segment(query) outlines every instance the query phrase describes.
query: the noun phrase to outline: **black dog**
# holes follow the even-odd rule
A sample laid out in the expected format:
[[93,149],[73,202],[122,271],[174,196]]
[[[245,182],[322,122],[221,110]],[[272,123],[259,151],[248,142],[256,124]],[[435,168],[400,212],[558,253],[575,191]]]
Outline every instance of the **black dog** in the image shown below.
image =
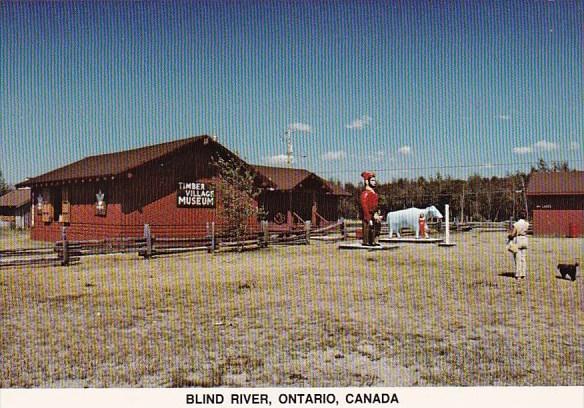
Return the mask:
[[572,281],[575,281],[576,277],[577,268],[579,265],[578,261],[574,264],[558,264],[557,267],[563,279],[566,279],[566,274],[570,277]]

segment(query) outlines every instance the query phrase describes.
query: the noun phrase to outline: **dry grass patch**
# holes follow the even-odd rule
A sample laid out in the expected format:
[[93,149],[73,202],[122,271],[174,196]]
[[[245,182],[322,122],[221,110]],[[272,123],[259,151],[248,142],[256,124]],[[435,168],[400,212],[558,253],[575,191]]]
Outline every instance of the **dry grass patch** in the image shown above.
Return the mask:
[[72,267],[0,270],[0,356],[0,387],[161,387],[261,386],[540,385],[583,385],[584,292],[582,275],[575,283],[556,278],[555,264],[581,258],[583,240],[532,238],[527,279],[518,283],[507,276],[514,266],[503,248],[504,233],[455,235],[456,248],[404,245],[392,252],[373,253],[336,250],[336,245],[322,242],[296,247],[272,247],[258,252],[206,254],[199,253],[144,260],[132,254],[88,257]]
[[43,242],[30,240],[30,231],[26,230],[21,230],[6,228],[0,228],[0,250],[23,248],[40,247],[50,246],[52,245]]

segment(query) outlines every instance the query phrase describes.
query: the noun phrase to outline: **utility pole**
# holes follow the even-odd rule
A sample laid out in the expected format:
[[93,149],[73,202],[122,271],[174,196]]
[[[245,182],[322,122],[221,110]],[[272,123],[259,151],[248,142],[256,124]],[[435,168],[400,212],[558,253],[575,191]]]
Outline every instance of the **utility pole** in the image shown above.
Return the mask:
[[515,194],[516,196],[515,182],[515,178],[516,177],[512,176],[512,192],[513,204],[512,217],[514,221],[516,218],[516,201]]
[[479,187],[475,193],[475,215],[480,215],[479,195],[480,187]]
[[526,193],[526,190],[523,176],[521,176],[522,188],[524,203],[525,206],[526,220],[529,219],[528,205]]
[[461,198],[461,211],[460,222],[463,223],[464,223],[464,215],[465,197],[465,185],[463,185],[462,193]]

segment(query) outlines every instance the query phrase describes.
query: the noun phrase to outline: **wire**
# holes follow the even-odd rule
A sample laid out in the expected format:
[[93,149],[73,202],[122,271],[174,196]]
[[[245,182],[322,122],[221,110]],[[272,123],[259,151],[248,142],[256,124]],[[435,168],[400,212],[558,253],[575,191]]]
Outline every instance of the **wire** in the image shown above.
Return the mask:
[[[511,166],[520,166],[527,165],[536,166],[538,162],[510,162],[508,163],[482,164],[454,165],[433,166],[417,167],[386,168],[378,169],[373,169],[377,172],[402,171],[419,170],[448,169],[471,168],[487,168]],[[358,172],[363,170],[330,170],[318,171],[322,174],[336,174]],[[560,164],[566,161],[562,160],[557,161],[553,160],[548,164],[558,163]],[[570,160],[569,163],[582,163],[584,160]]]
[[[431,193],[416,194],[418,193],[402,194],[390,194],[391,198],[400,198],[415,199],[429,197],[435,198],[442,197],[447,197],[458,196],[463,194],[461,191],[455,191],[451,192]],[[520,194],[524,192],[520,191],[515,191],[512,189],[507,190],[477,191],[464,191],[464,197],[470,196],[474,196],[494,194]],[[379,192],[379,194],[384,194],[383,192]]]

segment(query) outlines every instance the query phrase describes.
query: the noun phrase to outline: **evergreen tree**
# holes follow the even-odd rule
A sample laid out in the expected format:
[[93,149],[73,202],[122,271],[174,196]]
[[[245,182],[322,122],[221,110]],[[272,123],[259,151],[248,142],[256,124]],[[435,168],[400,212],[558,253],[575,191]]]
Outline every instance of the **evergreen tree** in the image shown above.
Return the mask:
[[562,162],[554,161],[552,163],[552,171],[570,171],[570,169],[568,163],[565,161]]
[[545,172],[551,171],[546,161],[542,158],[541,157],[538,161],[537,167],[536,171]]
[[0,196],[4,195],[5,194],[10,190],[8,185],[5,180],[2,173],[2,171],[0,168]]
[[[516,216],[518,211],[525,208],[526,195],[523,190],[528,186],[530,175],[536,172],[565,171],[572,171],[568,163],[564,161],[547,163],[542,157],[531,169],[527,174],[520,172],[510,173],[502,177],[488,177],[474,174],[465,179],[455,179],[448,175],[445,177],[439,173],[428,179],[421,177],[410,179],[402,178],[394,179],[385,183],[380,183],[376,189],[380,199],[380,207],[383,215],[390,211],[396,211],[414,206],[420,208],[435,204],[441,212],[446,204],[450,204],[451,217],[460,219],[462,215],[466,221],[471,218],[476,221],[488,220],[493,221],[505,221]],[[352,194],[352,198],[342,198],[341,203],[341,215],[347,218],[356,218],[359,206],[358,197],[363,188],[362,184],[345,183],[345,190]]]

